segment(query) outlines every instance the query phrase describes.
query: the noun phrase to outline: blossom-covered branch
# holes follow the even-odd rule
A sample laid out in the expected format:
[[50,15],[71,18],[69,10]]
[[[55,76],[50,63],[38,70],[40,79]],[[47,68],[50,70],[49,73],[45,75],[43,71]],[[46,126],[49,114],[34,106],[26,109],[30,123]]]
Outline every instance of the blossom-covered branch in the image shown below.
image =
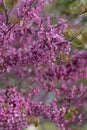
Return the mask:
[[[0,12],[0,71],[1,85],[2,89],[0,89],[0,128],[7,130],[21,130],[26,127],[32,123],[36,126],[38,125],[38,119],[35,119],[40,116],[53,122],[62,130],[70,130],[72,125],[77,123],[80,125],[86,120],[87,114],[85,108],[87,97],[87,90],[86,86],[81,83],[78,84],[77,81],[81,78],[87,78],[87,51],[85,50],[79,51],[75,51],[71,54],[71,44],[72,40],[76,38],[81,32],[80,32],[70,40],[67,40],[62,32],[66,29],[68,29],[68,23],[65,19],[59,18],[52,14],[45,14],[44,10],[48,3],[44,0],[21,0],[12,8],[11,12],[7,10]],[[10,82],[9,78],[12,78],[12,75],[16,79],[15,82],[19,81],[18,87],[15,87],[14,83]],[[28,89],[25,89],[26,85],[21,88],[21,83],[25,80],[28,85]],[[53,96],[51,101],[47,101],[47,95]],[[55,17],[56,22],[52,23],[51,19],[54,19]],[[2,1],[0,1],[0,4],[2,4]]]

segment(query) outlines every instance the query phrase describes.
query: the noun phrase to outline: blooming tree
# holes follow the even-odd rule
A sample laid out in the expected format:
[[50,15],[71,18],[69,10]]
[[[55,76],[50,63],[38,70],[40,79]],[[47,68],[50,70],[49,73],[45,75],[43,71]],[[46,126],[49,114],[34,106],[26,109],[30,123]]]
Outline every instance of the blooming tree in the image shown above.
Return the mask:
[[[82,82],[78,83],[78,79],[82,78],[87,79],[87,50],[77,51],[73,51],[71,54],[71,44],[72,38],[71,40],[67,40],[63,32],[69,28],[67,21],[52,14],[49,15],[44,13],[47,4],[53,0],[45,1],[47,0],[11,0],[12,3],[8,4],[6,0],[0,0],[0,4],[2,8],[0,12],[0,77],[1,81],[0,96],[0,130],[21,130],[27,127],[32,123],[36,126],[38,125],[38,117],[42,117],[49,120],[53,122],[62,130],[71,130],[72,125],[81,124],[87,120],[87,113],[85,107],[86,107],[87,93],[87,88]],[[13,78],[11,77],[15,77],[17,83],[18,82],[17,86],[10,82],[9,78]],[[53,95],[52,101],[47,102],[47,94]],[[26,80],[27,86],[20,86],[24,80]],[[56,19],[56,23],[52,23],[52,19]]]

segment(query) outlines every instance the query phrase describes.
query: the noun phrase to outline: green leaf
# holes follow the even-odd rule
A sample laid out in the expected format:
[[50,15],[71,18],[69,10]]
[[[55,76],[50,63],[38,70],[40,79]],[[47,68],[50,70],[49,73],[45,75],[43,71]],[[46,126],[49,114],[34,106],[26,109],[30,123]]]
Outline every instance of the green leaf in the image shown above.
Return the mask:
[[11,16],[10,22],[14,24],[18,21],[18,18],[14,16],[12,18]]
[[87,42],[87,32],[83,32],[82,34],[82,38],[84,42]]
[[64,115],[64,119],[67,120],[72,120],[73,118],[73,113],[71,112],[66,112]]
[[85,11],[86,8],[85,7],[83,3],[78,1],[73,2],[70,6],[70,9],[69,9],[71,13],[71,14],[75,15]]
[[4,11],[5,10],[3,5],[0,5],[0,11]]
[[21,111],[21,113],[25,113],[26,112],[25,108],[22,108]]
[[74,43],[76,47],[84,47],[84,43],[82,39],[82,35],[79,35],[75,40],[74,38]]
[[2,107],[7,107],[9,106],[5,103],[1,104],[4,106]]
[[7,9],[12,8],[17,4],[18,0],[4,0],[5,5]]

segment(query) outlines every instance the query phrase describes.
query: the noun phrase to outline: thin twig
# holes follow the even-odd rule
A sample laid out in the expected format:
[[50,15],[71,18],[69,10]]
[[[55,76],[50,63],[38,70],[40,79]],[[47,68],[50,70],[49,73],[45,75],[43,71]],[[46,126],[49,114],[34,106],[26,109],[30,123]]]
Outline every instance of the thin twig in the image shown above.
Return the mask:
[[23,17],[28,13],[28,10],[29,12],[34,5],[35,5],[36,1],[37,0],[34,0],[29,9],[27,9],[25,13],[22,15],[21,19],[18,19],[16,23],[11,26],[7,31],[6,33],[5,31],[5,35],[14,27],[18,24]]
[[82,32],[84,30],[82,30],[72,38],[68,41],[70,42],[77,38],[77,36],[79,36]]
[[84,11],[78,14],[73,16],[65,22],[58,25],[55,27],[60,27],[60,26],[69,22],[76,18],[77,18],[87,12],[87,9],[84,10]]

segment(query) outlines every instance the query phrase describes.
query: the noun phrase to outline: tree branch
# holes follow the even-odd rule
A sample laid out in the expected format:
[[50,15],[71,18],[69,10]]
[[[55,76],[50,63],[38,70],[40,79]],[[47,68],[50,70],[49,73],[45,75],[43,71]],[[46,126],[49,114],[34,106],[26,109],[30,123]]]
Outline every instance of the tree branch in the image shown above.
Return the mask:
[[4,35],[6,35],[12,28],[16,26],[16,24],[18,24],[23,17],[28,13],[28,11],[32,10],[31,9],[35,4],[37,0],[34,0],[29,9],[28,8],[24,14],[23,14],[21,18],[17,20],[17,22],[10,27],[7,31],[7,33],[6,31]]
[[9,20],[6,7],[4,0],[2,0],[2,2],[4,9],[6,18],[6,22],[5,22],[7,25]]

